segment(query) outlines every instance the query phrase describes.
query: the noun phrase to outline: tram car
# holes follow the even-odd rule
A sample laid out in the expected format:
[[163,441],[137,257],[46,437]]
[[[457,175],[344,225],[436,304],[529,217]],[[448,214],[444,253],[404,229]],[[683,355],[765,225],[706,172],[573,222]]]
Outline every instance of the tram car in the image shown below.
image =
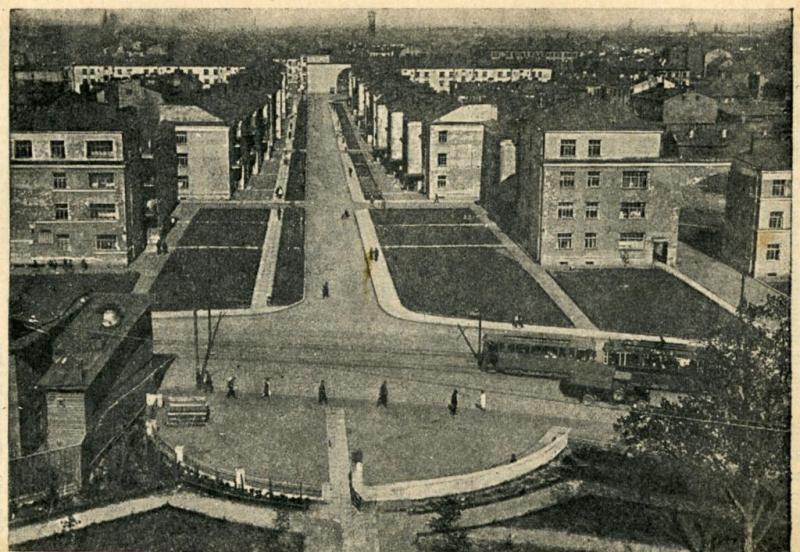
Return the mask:
[[602,340],[580,337],[562,337],[542,335],[488,334],[484,336],[480,363],[482,370],[517,375],[559,379],[562,392],[580,399],[591,398],[613,402],[629,403],[646,400],[651,390],[682,392],[691,390],[692,374],[691,364],[696,347],[663,341]]

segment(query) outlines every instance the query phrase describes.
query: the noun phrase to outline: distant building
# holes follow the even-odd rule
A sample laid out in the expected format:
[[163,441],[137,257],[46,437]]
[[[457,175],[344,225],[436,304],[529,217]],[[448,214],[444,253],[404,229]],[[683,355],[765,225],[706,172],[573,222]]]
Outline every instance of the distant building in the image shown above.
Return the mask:
[[182,73],[196,76],[205,89],[215,84],[227,83],[230,77],[244,70],[244,66],[212,66],[178,65],[97,65],[74,64],[65,69],[70,89],[78,94],[84,86],[94,87],[114,79],[122,79],[152,75],[167,75],[177,73]]
[[404,68],[400,70],[401,75],[408,78],[414,82],[428,85],[437,92],[450,92],[452,83],[490,82],[499,83],[517,82],[522,80],[548,82],[552,79],[552,69],[546,68],[476,68],[448,68],[421,67],[417,68]]
[[103,105],[68,99],[46,108],[17,108],[11,112],[11,157],[10,161],[11,191],[11,255],[15,262],[24,262],[68,259],[117,264],[129,264],[145,247],[145,161],[150,149],[141,141],[141,128],[132,116]]
[[517,183],[515,214],[516,237],[535,260],[546,266],[640,266],[659,261],[673,266],[678,238],[679,188],[694,178],[727,168],[663,158],[661,130],[653,123],[642,120],[616,102],[589,100],[557,105],[553,109],[537,112],[521,131],[517,146]]
[[790,276],[791,266],[791,226],[793,185],[791,147],[790,143],[773,140],[754,141],[752,149],[736,157],[732,164],[726,196],[726,226],[727,232],[724,248],[724,254],[728,262],[738,270],[756,278],[775,279],[784,279]]
[[477,200],[480,196],[482,184],[494,179],[499,168],[495,159],[498,149],[497,107],[489,104],[465,105],[437,118],[430,124],[427,139],[427,182],[426,191],[429,199],[459,198]]
[[631,106],[638,115],[648,120],[662,122],[666,125],[680,124],[687,125],[712,125],[717,122],[718,112],[718,105],[715,99],[697,93],[676,88],[654,88],[631,97]]
[[368,11],[368,33],[370,37],[374,38],[376,31],[376,11]]
[[31,69],[15,68],[13,72],[13,81],[17,83],[30,82],[64,83],[66,79],[64,70],[60,68],[48,69]]

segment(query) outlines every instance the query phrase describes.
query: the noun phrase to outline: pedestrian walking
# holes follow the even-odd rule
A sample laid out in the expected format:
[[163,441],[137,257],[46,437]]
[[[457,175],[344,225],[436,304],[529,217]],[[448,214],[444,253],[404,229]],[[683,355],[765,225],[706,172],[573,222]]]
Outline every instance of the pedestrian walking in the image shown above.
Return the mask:
[[379,257],[379,250],[376,246],[376,248],[374,248],[374,261],[378,261]]
[[214,389],[213,382],[210,373],[206,370],[203,377],[203,382],[206,393],[213,393]]
[[271,392],[270,379],[265,377],[263,381],[261,397],[265,399],[270,399],[271,397]]
[[329,282],[325,281],[322,287],[322,298],[328,298],[330,293]]
[[161,255],[162,251],[162,240],[159,238],[156,242],[156,246],[157,254],[160,255]]
[[448,408],[451,414],[451,415],[455,416],[457,412],[458,402],[458,393],[457,389],[454,389],[450,399],[450,402]]
[[353,169],[352,167],[348,167],[349,174],[349,178],[350,176],[352,179],[353,173]]
[[318,403],[326,405],[328,404],[328,399],[324,380],[322,380],[319,386],[318,393]]
[[484,390],[480,391],[479,399],[478,403],[475,405],[482,411],[486,411],[486,394]]
[[436,193],[434,199],[434,203],[439,203],[439,197],[438,193]]
[[379,391],[379,395],[377,405],[378,406],[388,407],[388,388],[386,380],[384,380],[380,387]]
[[163,254],[167,254],[168,252],[168,246],[166,241],[162,241],[162,252]]
[[236,391],[235,386],[236,376],[230,376],[227,381],[227,389],[226,398],[236,398]]

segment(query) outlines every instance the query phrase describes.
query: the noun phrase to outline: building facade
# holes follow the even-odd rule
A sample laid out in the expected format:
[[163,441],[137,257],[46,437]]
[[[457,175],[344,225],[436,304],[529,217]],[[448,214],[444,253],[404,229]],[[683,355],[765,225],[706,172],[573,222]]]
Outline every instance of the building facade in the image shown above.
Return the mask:
[[142,185],[144,170],[142,156],[135,132],[119,124],[116,130],[73,130],[67,120],[64,124],[16,124],[12,119],[10,172],[11,176],[11,243],[12,259],[19,262],[71,259],[116,264],[129,264],[145,247],[145,203]]
[[125,79],[139,76],[166,75],[181,73],[193,75],[199,79],[205,89],[215,84],[227,83],[230,77],[246,69],[242,66],[205,66],[183,65],[144,65],[140,66],[128,65],[121,66],[115,65],[110,66],[74,64],[65,68],[70,90],[80,94],[82,85],[93,87],[115,79]]
[[738,270],[756,278],[768,279],[785,279],[790,276],[791,266],[792,166],[788,147],[779,143],[755,145],[753,151],[739,155],[732,162],[729,182],[726,195],[726,236],[724,250],[727,261]]
[[488,82],[505,83],[525,80],[529,81],[548,82],[552,79],[552,69],[546,68],[426,68],[407,68],[401,69],[401,75],[408,78],[414,82],[427,85],[437,92],[451,92],[451,83]]

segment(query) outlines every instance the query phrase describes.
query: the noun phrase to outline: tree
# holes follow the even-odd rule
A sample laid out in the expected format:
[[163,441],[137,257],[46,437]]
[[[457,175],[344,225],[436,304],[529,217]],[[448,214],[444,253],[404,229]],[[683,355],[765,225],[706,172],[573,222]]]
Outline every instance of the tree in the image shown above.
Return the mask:
[[767,535],[778,517],[788,515],[789,426],[790,398],[790,326],[788,300],[772,296],[763,306],[742,305],[734,320],[719,325],[714,336],[702,347],[693,363],[694,390],[690,394],[674,399],[664,399],[658,409],[647,407],[634,408],[617,423],[617,429],[633,454],[646,456],[653,455],[679,466],[700,484],[701,492],[708,503],[723,504],[738,525],[742,552],[754,552]]
[[434,541],[435,543],[432,549],[438,552],[468,552],[471,548],[471,543],[465,530],[458,528],[458,522],[462,513],[461,506],[456,498],[448,497],[438,501],[434,506],[434,511],[437,515],[429,523],[429,529],[436,534],[441,537],[441,540]]

